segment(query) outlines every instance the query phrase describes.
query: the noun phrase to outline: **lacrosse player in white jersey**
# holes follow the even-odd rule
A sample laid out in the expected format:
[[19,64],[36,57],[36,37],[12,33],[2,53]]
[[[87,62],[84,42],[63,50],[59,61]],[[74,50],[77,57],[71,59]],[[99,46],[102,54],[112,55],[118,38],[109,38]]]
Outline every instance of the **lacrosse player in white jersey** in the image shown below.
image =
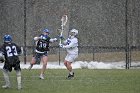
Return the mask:
[[69,36],[64,42],[63,40],[63,44],[59,44],[60,47],[66,49],[67,53],[66,58],[65,56],[64,64],[69,72],[68,77],[67,75],[67,79],[72,79],[74,77],[74,73],[72,67],[72,65],[71,65],[75,60],[78,56],[78,40],[76,36],[78,35],[78,30],[74,29],[72,29],[71,31],[70,29]]

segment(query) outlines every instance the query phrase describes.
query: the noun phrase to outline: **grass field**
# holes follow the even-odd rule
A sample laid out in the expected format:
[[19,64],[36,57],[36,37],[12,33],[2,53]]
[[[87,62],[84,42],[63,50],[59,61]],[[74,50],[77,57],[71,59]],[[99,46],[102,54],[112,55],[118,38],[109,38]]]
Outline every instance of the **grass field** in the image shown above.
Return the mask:
[[[123,69],[119,70],[118,69],[112,70],[98,70],[80,69],[76,69],[75,72],[76,77],[72,80],[66,80],[65,77],[67,73],[67,70],[63,69],[48,69],[46,72],[46,78],[45,80],[41,80],[38,78],[39,70],[32,70],[30,71],[26,70],[22,70],[22,79],[23,89],[21,90],[17,90],[16,80],[15,75],[16,75],[14,71],[11,73],[10,74],[11,81],[12,85],[12,88],[8,89],[3,89],[0,87],[0,93],[140,93],[140,69],[133,69],[127,70]],[[4,84],[2,72],[0,72],[0,86],[1,86]]]

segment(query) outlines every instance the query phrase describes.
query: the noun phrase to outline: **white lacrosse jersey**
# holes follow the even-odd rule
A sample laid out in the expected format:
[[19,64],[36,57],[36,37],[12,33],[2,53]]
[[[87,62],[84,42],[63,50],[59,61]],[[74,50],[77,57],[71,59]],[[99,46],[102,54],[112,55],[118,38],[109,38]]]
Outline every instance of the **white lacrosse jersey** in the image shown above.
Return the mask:
[[65,48],[68,54],[78,54],[78,39],[75,37],[71,38],[69,38],[63,42],[66,44],[62,47]]

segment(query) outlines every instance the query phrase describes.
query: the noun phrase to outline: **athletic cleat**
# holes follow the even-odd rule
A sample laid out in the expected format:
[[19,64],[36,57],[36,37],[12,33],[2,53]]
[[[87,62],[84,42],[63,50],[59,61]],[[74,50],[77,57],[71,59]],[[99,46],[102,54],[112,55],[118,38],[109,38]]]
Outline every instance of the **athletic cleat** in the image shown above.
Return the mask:
[[10,85],[4,85],[1,87],[5,89],[10,88]]
[[66,79],[70,79],[74,78],[74,71],[72,75],[71,76],[70,72]]
[[39,77],[39,78],[43,80],[44,78],[45,80],[44,75],[41,74]]

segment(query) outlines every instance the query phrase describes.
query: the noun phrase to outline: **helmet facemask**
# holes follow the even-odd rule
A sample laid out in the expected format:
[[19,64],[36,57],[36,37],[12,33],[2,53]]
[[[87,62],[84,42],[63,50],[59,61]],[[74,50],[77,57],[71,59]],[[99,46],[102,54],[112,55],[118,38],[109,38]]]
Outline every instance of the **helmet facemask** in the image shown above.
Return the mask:
[[70,36],[70,37],[74,37],[78,35],[78,30],[74,29],[70,30],[70,34],[69,32]]

